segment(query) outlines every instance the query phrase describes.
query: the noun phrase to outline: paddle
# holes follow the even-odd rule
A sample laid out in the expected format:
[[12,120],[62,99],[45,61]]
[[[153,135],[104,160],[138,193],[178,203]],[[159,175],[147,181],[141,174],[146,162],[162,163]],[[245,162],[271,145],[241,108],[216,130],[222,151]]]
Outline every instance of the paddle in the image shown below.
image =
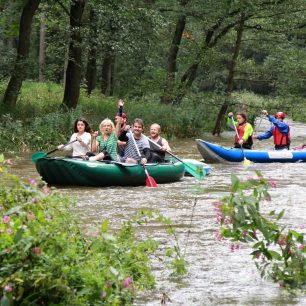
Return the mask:
[[[169,151],[166,151],[168,154],[172,156],[185,165],[185,167],[191,175],[200,180],[204,179],[205,175],[206,177],[206,173],[207,172],[203,171],[203,167],[192,164],[185,161],[184,161]],[[161,146],[150,139],[151,138],[146,137],[149,141],[160,149],[162,148]]]
[[[48,152],[37,152],[32,155],[32,161],[35,162],[39,159],[43,158],[52,153],[58,150],[58,148],[54,149]],[[64,147],[77,141],[77,139],[74,140],[68,143],[63,146]]]
[[[156,182],[153,177],[150,176],[144,164],[142,164],[143,167],[147,178],[146,179],[146,186],[149,187],[158,187],[157,183]],[[141,158],[141,155],[135,139],[132,131],[130,130],[131,137],[134,143],[135,147],[137,151],[138,156]]]
[[[240,144],[242,153],[244,158],[243,164],[246,165],[250,165],[251,161],[247,159],[246,158],[243,148],[242,144]],[[234,126],[236,134],[238,138],[239,141],[240,139],[235,123],[233,116],[231,116],[232,122]]]

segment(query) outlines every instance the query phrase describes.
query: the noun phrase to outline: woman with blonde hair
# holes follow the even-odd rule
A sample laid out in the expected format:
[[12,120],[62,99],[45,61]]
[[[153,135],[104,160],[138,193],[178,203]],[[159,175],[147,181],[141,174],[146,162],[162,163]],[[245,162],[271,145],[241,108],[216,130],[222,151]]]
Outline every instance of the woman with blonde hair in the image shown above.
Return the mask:
[[92,148],[92,152],[98,152],[98,154],[89,158],[90,161],[101,160],[117,160],[117,143],[118,139],[115,135],[115,128],[114,124],[110,119],[106,118],[100,123],[99,127],[101,134],[102,135],[98,136],[98,132],[94,132],[93,135]]

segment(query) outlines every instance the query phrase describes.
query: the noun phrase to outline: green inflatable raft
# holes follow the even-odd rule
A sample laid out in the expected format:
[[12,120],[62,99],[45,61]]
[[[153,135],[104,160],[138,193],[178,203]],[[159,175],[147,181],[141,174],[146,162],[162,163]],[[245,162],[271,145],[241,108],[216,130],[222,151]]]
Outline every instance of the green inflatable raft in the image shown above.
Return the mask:
[[[146,185],[146,175],[144,169],[141,165],[116,162],[86,161],[78,159],[55,157],[46,157],[35,160],[36,169],[44,181],[52,185],[74,185],[98,187],[111,186],[137,186]],[[164,163],[152,164],[147,164],[146,168],[150,176],[154,178],[157,183],[166,183],[178,181],[184,176],[185,169],[183,163],[174,159]]]

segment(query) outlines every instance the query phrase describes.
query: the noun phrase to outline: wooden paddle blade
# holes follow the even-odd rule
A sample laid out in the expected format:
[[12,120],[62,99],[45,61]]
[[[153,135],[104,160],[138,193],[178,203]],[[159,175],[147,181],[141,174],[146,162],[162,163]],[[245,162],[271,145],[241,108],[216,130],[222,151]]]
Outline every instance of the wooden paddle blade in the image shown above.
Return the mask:
[[191,175],[200,180],[204,179],[206,175],[206,172],[201,165],[197,165],[191,164],[187,162],[183,162],[185,166],[185,168]]
[[37,152],[31,155],[33,156],[31,158],[34,163],[39,159],[40,159],[45,157],[49,154],[45,152]]

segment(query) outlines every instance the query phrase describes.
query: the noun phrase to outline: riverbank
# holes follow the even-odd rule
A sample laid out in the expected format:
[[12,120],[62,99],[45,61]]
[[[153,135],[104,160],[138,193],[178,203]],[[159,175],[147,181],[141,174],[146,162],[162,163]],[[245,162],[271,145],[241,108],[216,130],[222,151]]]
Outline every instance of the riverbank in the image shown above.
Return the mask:
[[[11,112],[0,109],[0,119],[2,123],[0,127],[0,146],[2,151],[6,152],[10,151],[23,152],[38,150],[50,150],[60,143],[65,143],[72,133],[73,123],[77,117],[86,117],[92,127],[97,130],[100,122],[107,117],[114,120],[114,116],[117,111],[117,97],[106,97],[95,91],[91,96],[87,96],[85,91],[81,91],[79,104],[76,109],[64,110],[60,108],[63,92],[63,88],[59,85],[51,83],[24,82],[22,90],[19,96],[16,109]],[[203,93],[186,97],[179,106],[168,104],[161,104],[157,95],[136,98],[125,98],[124,110],[128,113],[129,123],[138,116],[145,121],[146,132],[151,123],[158,122],[162,128],[162,135],[168,139],[183,138],[193,138],[200,137],[203,133],[212,131],[220,108],[224,101],[225,97],[214,93]],[[264,97],[245,92],[232,95],[232,111],[238,110],[242,103],[247,110],[250,121],[260,114],[260,110],[265,108],[270,110],[283,108],[286,112],[292,103],[288,100]],[[0,83],[0,97],[3,93],[5,85]],[[297,116],[293,108],[288,115],[292,117]]]

